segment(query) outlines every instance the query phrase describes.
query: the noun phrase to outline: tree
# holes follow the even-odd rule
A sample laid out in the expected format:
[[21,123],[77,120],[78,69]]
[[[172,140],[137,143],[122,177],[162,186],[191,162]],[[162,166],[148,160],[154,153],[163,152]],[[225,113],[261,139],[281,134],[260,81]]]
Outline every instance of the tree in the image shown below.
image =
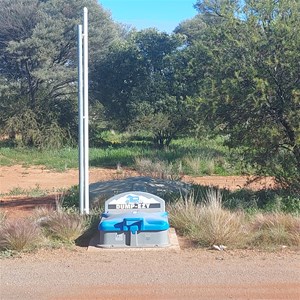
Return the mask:
[[[247,162],[256,167],[261,174],[275,175],[280,182],[287,185],[299,186],[300,180],[300,84],[300,26],[299,14],[300,10],[300,2],[292,0],[277,1],[271,0],[249,0],[244,2],[236,1],[215,1],[197,1],[196,6],[201,14],[220,20],[218,23],[207,23],[207,28],[204,35],[191,47],[201,49],[197,58],[200,69],[204,70],[205,76],[198,94],[198,99],[201,103],[201,110],[206,119],[222,133],[228,136],[228,144],[232,147],[239,148]],[[206,59],[203,63],[203,53]]]
[[[153,29],[149,29],[138,32],[132,32],[125,41],[121,41],[112,45],[109,55],[99,62],[97,72],[94,89],[96,93],[95,95],[104,106],[106,110],[106,114],[114,123],[117,129],[122,130],[144,128],[154,133],[154,142],[159,148],[169,144],[172,138],[184,130],[189,126],[188,112],[188,108],[185,102],[185,97],[176,79],[177,70],[174,68],[177,55],[181,52],[180,47],[183,43],[183,38],[179,35],[169,35],[166,33],[161,33]],[[157,125],[160,125],[159,131]]]
[[83,1],[75,0],[70,1],[54,0],[1,0],[0,5],[1,10],[0,23],[0,94],[1,103],[0,124],[3,131],[13,137],[17,134],[21,135],[23,144],[41,147],[45,145],[56,144],[58,139],[64,140],[75,135],[77,131],[76,118],[76,79],[77,75],[76,66],[76,24],[82,23],[81,16],[84,5],[89,8],[89,30],[90,60],[91,64],[104,55],[110,43],[121,35],[121,28],[112,22],[109,15],[99,6],[96,0],[87,0]]
[[182,22],[176,27],[174,31],[175,33],[184,35],[186,38],[186,42],[188,45],[200,39],[202,34],[206,27],[206,22],[205,24],[204,18],[201,14],[197,14],[194,18],[186,20]]

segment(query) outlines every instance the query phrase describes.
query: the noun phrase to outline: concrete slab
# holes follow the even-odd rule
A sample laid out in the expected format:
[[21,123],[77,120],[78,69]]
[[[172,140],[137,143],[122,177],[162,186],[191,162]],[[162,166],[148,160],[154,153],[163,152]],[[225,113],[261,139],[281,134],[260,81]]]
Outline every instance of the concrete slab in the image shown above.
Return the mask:
[[178,252],[180,251],[180,247],[175,229],[170,227],[169,232],[170,246],[168,247],[161,247],[145,248],[139,247],[141,248],[129,248],[131,247],[125,248],[105,248],[97,247],[100,241],[100,234],[98,233],[91,239],[89,245],[87,249],[88,252],[96,252],[100,253],[106,251],[122,252],[127,251],[169,251]]

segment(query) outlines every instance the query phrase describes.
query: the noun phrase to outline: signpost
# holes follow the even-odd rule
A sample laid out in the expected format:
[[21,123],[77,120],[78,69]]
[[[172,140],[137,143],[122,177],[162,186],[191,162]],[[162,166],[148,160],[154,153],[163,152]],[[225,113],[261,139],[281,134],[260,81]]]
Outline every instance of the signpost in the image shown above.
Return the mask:
[[88,111],[88,11],[86,6],[83,11],[83,26],[79,24],[77,28],[78,30],[78,99],[79,129],[78,127],[79,135],[79,168],[80,212],[82,214],[89,214],[89,127],[88,120],[89,122]]

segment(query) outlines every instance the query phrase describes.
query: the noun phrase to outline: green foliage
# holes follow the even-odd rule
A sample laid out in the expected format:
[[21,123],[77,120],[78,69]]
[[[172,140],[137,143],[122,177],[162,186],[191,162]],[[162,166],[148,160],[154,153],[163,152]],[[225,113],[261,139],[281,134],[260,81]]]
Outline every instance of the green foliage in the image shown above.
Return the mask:
[[1,157],[0,158],[0,165],[6,165],[21,164],[25,166],[42,165],[50,169],[55,169],[59,171],[65,171],[66,169],[78,167],[78,150],[75,148],[64,148],[55,150],[49,149],[38,150],[34,148],[0,148]]
[[[183,138],[173,140],[168,148],[159,150],[152,147],[150,136],[146,137],[142,137],[125,134],[114,133],[110,132],[103,132],[102,136],[105,141],[104,145],[100,148],[90,148],[90,167],[109,167],[114,168],[119,164],[122,166],[135,168],[136,158],[144,158],[151,161],[161,160],[165,165],[172,165],[177,168],[179,173],[195,175],[203,175],[209,173],[224,175],[240,174],[241,171],[235,157],[229,152],[228,148],[222,145],[223,139],[218,138],[212,139],[201,139]],[[39,165],[43,165],[48,168],[63,171],[70,168],[74,168],[78,167],[78,149],[74,148],[64,148],[56,150],[44,149],[39,151],[31,148],[8,148],[2,147],[0,150],[0,165],[22,164],[26,166]],[[199,165],[196,169],[190,164],[194,161],[198,161]],[[208,157],[211,164],[209,167]]]
[[173,66],[173,62],[177,53],[182,43],[182,39],[180,35],[169,35],[165,33],[161,33],[153,29],[148,29],[138,32],[132,32],[125,41],[118,42],[112,45],[109,55],[103,58],[96,67],[97,82],[94,82],[94,87],[95,95],[104,106],[106,110],[106,116],[111,120],[114,127],[122,131],[128,128],[135,131],[142,129],[148,130],[152,133],[155,145],[161,147],[169,144],[172,138],[190,126],[188,115],[189,111],[188,107],[184,101],[185,95],[181,93],[175,81],[175,77],[176,70]]
[[152,137],[155,147],[161,149],[165,146],[169,146],[172,138],[175,134],[171,132],[176,128],[173,128],[169,117],[165,114],[159,111],[158,113],[139,116],[136,118],[133,124],[131,124],[130,129],[132,131],[136,131],[138,132],[141,128],[151,133]]
[[63,196],[62,207],[67,209],[68,208],[79,208],[79,187],[80,186],[76,185],[68,189],[64,195]]
[[81,23],[81,17],[84,5],[89,8],[89,39],[90,49],[89,54],[91,64],[106,52],[110,43],[121,36],[121,28],[112,22],[109,16],[96,1],[90,0],[81,1],[75,0],[70,1],[54,0],[45,1],[39,0],[2,0],[0,4],[1,11],[0,26],[0,61],[1,65],[0,80],[0,118],[1,134],[8,134],[11,139],[20,138],[20,144],[28,146],[58,148],[65,144],[66,140],[72,140],[77,134],[76,59],[76,25]]
[[[61,203],[58,205],[60,206],[62,210],[70,210],[68,209],[75,210],[75,211],[79,209],[80,201],[79,189],[79,185],[75,185],[70,188],[66,191],[64,193],[61,198]],[[94,214],[102,210],[103,206],[104,206],[104,202],[102,198],[101,199],[99,198],[98,200],[91,203],[90,202],[91,211],[92,209],[92,214]],[[87,221],[91,222],[91,219]]]
[[[138,156],[151,154],[174,164],[181,163],[184,171],[196,174],[230,174],[241,171],[241,166],[257,174],[274,176],[281,185],[300,193],[300,124],[299,120],[300,88],[300,47],[299,20],[300,2],[295,0],[278,1],[197,0],[194,7],[200,12],[195,18],[182,22],[176,29],[174,34],[161,33],[154,29],[127,32],[120,26],[112,22],[109,14],[94,0],[77,1],[49,0],[1,0],[0,5],[1,10],[0,25],[0,134],[8,136],[13,145],[34,147],[41,149],[58,149],[67,145],[73,145],[77,138],[76,61],[76,36],[75,25],[81,23],[82,9],[85,5],[89,9],[90,99],[91,146],[111,145],[110,149],[92,150],[91,164],[112,166],[118,163],[127,166],[133,166],[135,157],[132,151],[137,151]],[[235,151],[217,156],[204,153],[189,153],[183,158],[184,145],[176,149],[170,141],[179,136],[189,136],[206,137],[208,132],[225,135],[224,144]],[[139,147],[118,148],[124,141],[122,136],[111,133],[111,129],[130,130],[139,134],[146,129],[157,149],[170,148],[169,152],[152,152],[146,140],[144,150]],[[59,166],[49,154],[49,162],[43,163],[61,169],[78,166],[73,156],[65,157],[67,161]],[[6,164],[13,160],[5,156],[0,162]],[[37,163],[46,151],[37,158],[31,158]]]
[[246,1],[242,3],[238,1],[206,1],[197,1],[196,5],[206,25],[185,52],[185,56],[190,58],[188,66],[184,74],[190,73],[195,77],[199,77],[196,90],[192,84],[192,88],[195,92],[194,97],[199,105],[199,111],[206,123],[228,137],[227,145],[234,148],[238,147],[245,163],[250,164],[261,174],[274,175],[283,185],[292,186],[299,191],[300,158],[299,95],[300,88],[299,73],[300,48],[299,20],[298,15],[300,8],[299,1],[290,0],[284,1]]

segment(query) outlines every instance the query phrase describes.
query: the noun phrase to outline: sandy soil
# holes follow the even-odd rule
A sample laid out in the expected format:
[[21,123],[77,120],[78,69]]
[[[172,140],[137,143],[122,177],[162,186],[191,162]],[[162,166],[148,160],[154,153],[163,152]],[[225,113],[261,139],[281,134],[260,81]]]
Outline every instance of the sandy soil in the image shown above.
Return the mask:
[[[64,249],[52,250],[41,250],[36,253],[22,254],[20,257],[0,260],[0,299],[69,299],[130,299],[134,300],[169,299],[300,299],[300,253],[287,248],[275,253],[245,250],[226,251],[196,250],[180,238],[182,249],[178,252],[163,251],[157,252],[145,251],[133,252],[119,251],[87,252],[86,248],[77,246],[71,250]],[[0,167],[0,193],[7,193],[15,188],[27,189],[38,188],[49,191],[48,197],[32,198],[25,196],[3,196],[0,201],[1,210],[8,211],[10,216],[15,218],[27,216],[37,206],[54,205],[57,192],[60,188],[66,188],[78,183],[78,170],[70,170],[63,173],[53,172],[40,167],[26,168],[19,166]],[[193,178],[186,176],[185,181],[231,189],[243,187],[249,180],[245,177],[205,177]],[[115,170],[101,169],[90,169],[91,182],[136,176],[135,172],[127,171],[120,173]],[[268,178],[260,182],[251,183],[250,188],[255,189],[272,186],[272,179]]]

